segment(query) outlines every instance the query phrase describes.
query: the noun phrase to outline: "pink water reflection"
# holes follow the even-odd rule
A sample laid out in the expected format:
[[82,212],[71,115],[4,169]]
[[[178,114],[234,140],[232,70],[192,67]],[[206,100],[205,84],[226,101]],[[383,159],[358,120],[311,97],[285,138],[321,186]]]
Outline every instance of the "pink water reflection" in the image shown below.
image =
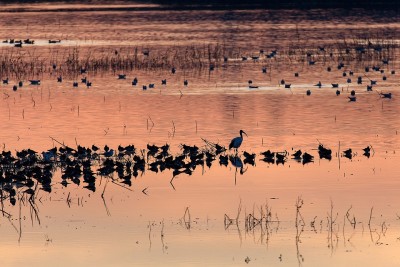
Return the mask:
[[[180,70],[173,76],[169,70],[145,71],[127,71],[128,80],[119,80],[113,72],[89,73],[93,86],[72,88],[72,77],[65,77],[63,83],[57,83],[55,74],[43,76],[41,86],[24,86],[13,93],[11,85],[0,85],[3,94],[0,100],[0,138],[4,149],[12,151],[30,148],[40,152],[59,144],[52,139],[73,147],[97,145],[101,147],[134,144],[139,151],[149,144],[171,144],[171,154],[178,154],[182,143],[204,147],[203,138],[225,146],[243,129],[248,133],[240,150],[257,153],[256,166],[246,166],[243,175],[231,165],[223,167],[216,160],[210,168],[197,167],[192,176],[182,174],[174,178],[170,170],[155,174],[148,170],[133,181],[128,189],[110,182],[111,178],[98,177],[95,193],[73,184],[62,187],[59,170],[55,175],[51,194],[39,190],[36,203],[40,214],[36,218],[28,202],[20,201],[14,208],[7,203],[3,208],[14,216],[9,220],[3,216],[0,230],[2,234],[0,263],[5,266],[69,266],[73,265],[120,266],[144,265],[151,266],[193,265],[222,266],[243,265],[248,256],[251,265],[358,266],[393,266],[399,263],[398,250],[399,224],[398,198],[399,105],[396,75],[388,75],[388,81],[381,82],[382,75],[375,71],[367,76],[380,81],[374,92],[366,92],[365,85],[347,84],[339,69],[328,73],[325,67],[337,65],[322,55],[315,67],[299,61],[288,65],[278,61],[268,71],[268,76],[261,73],[262,62],[239,63],[237,58],[213,72]],[[110,47],[121,45],[126,49],[150,45],[151,49],[173,45],[185,46],[198,42],[225,42],[238,47],[250,46],[246,52],[258,51],[259,47],[274,48],[291,44],[299,21],[293,12],[283,11],[290,16],[285,20],[278,18],[266,24],[262,14],[255,12],[219,12],[203,11],[198,13],[170,11],[166,18],[160,17],[160,11],[148,13],[113,12],[106,11],[92,13],[76,12],[79,16],[71,20],[67,12],[49,13],[47,19],[32,24],[38,13],[23,14],[2,13],[1,38],[34,38],[42,41],[41,45],[28,48],[23,53],[40,53],[45,58],[71,48],[44,45],[46,39],[55,38],[66,40],[67,44],[113,52]],[[304,34],[304,43],[311,47],[322,39],[329,45],[356,29],[341,22],[325,31],[326,22],[311,20],[308,13],[299,25]],[[292,153],[297,148],[315,155],[314,162],[305,166],[290,159],[284,166],[262,162],[259,153],[268,149]],[[246,232],[245,216],[251,213],[259,217],[261,206],[265,212],[266,205],[271,208],[273,221],[268,229],[258,227]],[[394,34],[399,27],[398,22],[377,21],[373,26],[364,18],[354,27],[379,32],[389,24]],[[304,218],[304,232],[296,230],[296,201],[300,197],[305,201],[300,213]],[[320,142],[333,150],[333,160],[319,160],[316,150]],[[242,207],[237,227],[234,223],[225,229],[224,216],[236,217],[240,202]],[[363,63],[347,66],[356,72],[354,77],[364,74]],[[232,20],[231,24],[219,21],[222,15],[228,22],[230,16],[248,18],[256,16],[255,20]],[[350,147],[356,152],[352,160],[340,156],[341,152]],[[333,238],[329,239],[329,215],[333,204]],[[393,99],[383,99],[376,93],[381,90],[393,92]],[[340,82],[341,95],[337,97],[330,85],[334,82]],[[369,159],[361,154],[366,146],[373,146],[373,154]],[[349,102],[347,97],[352,89],[357,90],[357,102]],[[291,91],[278,85],[281,78],[292,84]],[[346,218],[346,211],[358,221],[354,229]],[[184,222],[186,207],[190,212],[190,230]],[[250,91],[247,82],[250,78],[260,88]],[[159,30],[168,20],[172,21],[167,33]],[[155,83],[155,89],[143,91],[140,86]],[[133,88],[131,79],[138,76],[139,85]],[[386,73],[397,66],[397,61],[385,68]],[[191,31],[196,32],[197,39],[186,38]],[[324,85],[321,89],[313,86],[320,79]],[[167,86],[161,86],[161,78],[169,80]],[[189,79],[189,86],[184,88],[183,79]],[[308,88],[312,90],[311,97],[304,94]],[[294,78],[294,72],[300,72],[300,77]],[[265,31],[272,26],[275,31]],[[58,22],[58,26],[47,26]]]

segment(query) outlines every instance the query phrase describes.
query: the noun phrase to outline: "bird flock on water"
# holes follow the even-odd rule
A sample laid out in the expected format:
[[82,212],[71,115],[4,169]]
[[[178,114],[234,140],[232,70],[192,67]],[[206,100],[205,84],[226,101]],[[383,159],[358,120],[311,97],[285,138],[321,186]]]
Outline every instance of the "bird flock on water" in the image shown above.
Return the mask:
[[[389,77],[386,72],[393,76],[396,73],[394,69],[390,70],[384,70],[393,61],[388,57],[382,57],[380,62],[370,66],[365,66],[363,72],[359,72],[357,78],[358,91],[360,86],[365,82],[365,77],[367,80],[366,91],[373,91],[373,87],[378,85],[378,80],[371,79],[368,74],[374,72],[381,74],[381,78],[383,82],[387,81]],[[352,78],[355,74],[355,71],[351,70],[344,62],[339,60],[337,64],[337,69],[345,80],[341,82],[331,82],[326,85],[319,81],[311,86],[320,88],[325,87],[335,88],[336,97],[349,90],[349,86],[353,83]],[[316,52],[312,50],[308,50],[305,54],[310,70],[313,71],[314,66],[318,65],[320,58],[333,58],[333,53],[328,51],[324,47],[319,46]],[[241,56],[241,61],[246,61],[250,59],[256,62],[264,60],[272,64],[273,60],[281,55],[278,50],[273,50],[268,54],[262,48],[257,55],[245,56]],[[351,49],[346,47],[345,54],[350,54],[351,50],[354,49],[355,53],[361,55],[371,51],[380,55],[384,49],[381,45],[369,43],[368,46],[358,46]],[[2,42],[7,43],[22,48],[22,44],[33,45],[36,41],[29,39],[22,40],[8,39]],[[278,85],[291,90],[297,86],[292,83],[289,83],[282,78]],[[376,91],[381,98],[391,99],[393,95],[391,92]],[[81,81],[88,89],[94,84],[86,76],[82,76]],[[356,102],[357,98],[355,94],[355,89],[351,89],[351,95],[346,96],[349,102]],[[141,84],[142,90],[152,89],[156,87],[156,83]],[[19,88],[23,87],[24,81],[16,81],[12,88],[15,92]],[[253,80],[248,80],[248,89],[257,89],[262,87],[253,83]],[[128,78],[126,73],[121,73],[117,75],[117,80],[124,80]],[[31,85],[40,85],[41,81],[37,79],[28,80]],[[262,74],[266,74],[271,71],[265,65],[261,67]],[[133,77],[131,82],[132,86],[137,86],[139,82],[137,77]],[[217,67],[214,63],[210,62],[209,67],[210,72],[214,71]],[[80,72],[81,76],[87,74],[87,67],[81,67]],[[12,82],[6,77],[2,79],[4,86]],[[150,55],[150,49],[145,49],[142,54],[147,57]],[[49,44],[61,43],[61,40],[48,40]],[[177,67],[172,67],[169,72],[174,75],[177,71]],[[161,80],[161,86],[167,86],[167,78]],[[306,96],[312,96],[312,89],[306,89]],[[62,83],[64,79],[61,74],[57,78],[57,82]],[[183,79],[183,86],[186,87],[189,85],[189,80]],[[224,56],[223,59],[224,64],[233,59]],[[326,72],[332,72],[334,68],[331,65],[326,68]],[[78,87],[79,83],[76,79],[72,83],[72,87]],[[55,71],[62,67],[53,63],[53,70]],[[300,76],[300,73],[295,71],[294,76],[296,80]],[[119,52],[115,51],[116,55]]]
[[[220,166],[226,166],[230,165],[242,174],[246,171],[244,167],[249,165],[253,167],[256,163],[256,154],[245,151],[239,153],[239,149],[243,143],[243,134],[248,135],[240,129],[240,136],[233,138],[229,145],[229,150],[222,145],[203,139],[206,144],[202,147],[181,144],[179,153],[175,155],[171,153],[169,144],[159,146],[149,143],[145,149],[138,149],[133,145],[119,146],[115,149],[111,148],[106,145],[102,148],[93,145],[89,147],[78,146],[74,148],[61,144],[61,147],[54,147],[40,153],[30,149],[16,151],[15,155],[9,151],[1,151],[0,156],[0,190],[4,199],[8,199],[12,205],[16,204],[16,193],[27,194],[33,199],[39,190],[51,193],[53,184],[60,184],[66,187],[70,184],[83,185],[87,190],[96,191],[97,176],[110,178],[112,182],[128,187],[132,186],[132,181],[142,176],[147,171],[156,173],[168,170],[172,172],[172,179],[180,174],[191,175],[198,168],[202,169],[206,167],[211,168],[213,162],[217,160]],[[268,150],[260,153],[259,161],[279,165],[284,165],[290,159],[305,165],[314,161],[314,156],[307,152],[292,149],[292,154],[287,151],[275,152]],[[332,151],[319,143],[317,150],[320,159],[332,160]],[[345,157],[351,160],[357,154],[350,148],[343,151],[340,157]],[[367,146],[363,151],[363,156],[370,157],[373,150],[371,146]],[[57,169],[61,171],[61,179],[57,180],[53,177]],[[234,154],[228,153],[231,149],[235,149]]]

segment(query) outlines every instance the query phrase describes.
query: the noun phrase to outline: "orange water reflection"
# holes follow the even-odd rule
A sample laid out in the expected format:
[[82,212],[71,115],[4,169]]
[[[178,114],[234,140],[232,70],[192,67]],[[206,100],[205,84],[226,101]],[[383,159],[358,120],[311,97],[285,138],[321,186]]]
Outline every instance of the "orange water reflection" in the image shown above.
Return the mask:
[[[106,187],[104,203],[100,195],[105,179],[99,186],[99,192],[90,193],[72,185],[61,190],[61,185],[55,184],[54,194],[38,193],[41,225],[35,219],[32,226],[28,207],[23,204],[22,238],[13,258],[8,251],[3,264],[22,265],[28,261],[34,266],[57,263],[61,255],[66,258],[65,266],[79,261],[106,266],[116,262],[120,265],[139,264],[162,265],[183,264],[240,265],[247,256],[258,264],[279,264],[281,254],[285,266],[297,265],[297,252],[295,244],[295,201],[300,194],[304,200],[302,214],[306,223],[299,247],[305,265],[317,264],[322,261],[328,266],[351,263],[359,264],[361,254],[364,261],[373,265],[381,261],[385,262],[384,266],[390,266],[398,261],[395,252],[398,248],[398,198],[396,190],[398,173],[380,166],[374,175],[371,169],[378,161],[373,158],[351,163],[352,174],[342,175],[346,171],[346,163],[340,171],[334,163],[323,162],[305,166],[294,164],[287,166],[270,166],[263,164],[252,167],[233,184],[235,169],[213,166],[202,174],[200,170],[191,176],[180,176],[174,180],[175,191],[169,183],[171,174],[155,174],[147,173],[133,182],[132,192],[110,183]],[[271,231],[268,237],[257,227],[252,231],[245,231],[244,218],[246,213],[258,214],[260,208],[268,203],[274,219],[278,218],[280,223],[270,223]],[[334,247],[328,248],[326,218],[330,210],[332,200],[334,211],[338,216],[335,225],[338,242],[333,242]],[[4,235],[3,246],[8,247],[17,245],[18,234],[6,220],[2,226]],[[235,224],[224,230],[224,214],[235,218],[240,201],[242,205],[238,231]],[[182,221],[186,207],[190,207],[191,229],[187,230]],[[346,211],[351,208],[350,214],[357,219],[356,229],[352,228],[348,222],[344,223]],[[371,206],[374,208],[371,221],[372,235],[368,227]],[[71,207],[66,204],[66,197],[70,191],[72,200]],[[383,222],[388,227],[384,234],[380,233]],[[385,161],[392,165],[398,159],[390,158]],[[147,187],[147,196],[140,192]],[[315,227],[311,227],[310,221],[316,221]],[[18,229],[18,219],[13,222]],[[79,205],[77,198],[84,200]]]
[[[299,247],[305,266],[323,262],[328,266],[360,262],[360,254],[370,266],[383,261],[389,266],[400,259],[395,257],[398,246],[398,183],[399,171],[397,167],[399,142],[396,132],[398,128],[398,99],[382,100],[374,94],[360,94],[358,103],[350,103],[343,97],[336,97],[331,89],[322,89],[306,99],[303,89],[294,89],[292,94],[282,89],[254,92],[237,89],[230,93],[217,91],[211,94],[196,94],[196,82],[184,91],[182,98],[174,85],[155,91],[145,92],[126,84],[110,83],[110,78],[96,78],[97,84],[90,89],[71,89],[68,84],[56,85],[50,81],[38,88],[30,86],[14,92],[6,91],[11,96],[1,99],[1,121],[8,126],[0,132],[6,149],[20,149],[28,147],[41,151],[56,145],[49,136],[74,147],[76,142],[85,146],[106,144],[115,148],[119,145],[135,144],[139,148],[145,148],[147,143],[171,144],[172,153],[178,153],[180,143],[204,145],[201,137],[227,146],[231,138],[238,135],[238,129],[245,129],[248,135],[240,149],[257,153],[270,149],[277,151],[301,149],[316,156],[315,162],[304,166],[291,160],[284,165],[270,165],[259,160],[242,175],[232,167],[219,167],[216,161],[210,169],[198,167],[192,176],[180,175],[170,184],[172,173],[167,171],[157,174],[147,171],[134,181],[130,191],[109,182],[105,192],[105,204],[101,196],[106,180],[98,181],[97,192],[92,193],[74,185],[63,188],[55,176],[52,194],[42,192],[38,195],[41,225],[33,218],[33,226],[28,203],[23,204],[22,237],[18,244],[18,233],[6,219],[3,224],[4,248],[17,247],[12,254],[2,255],[5,265],[24,265],[28,258],[31,265],[54,264],[67,255],[65,266],[82,261],[90,265],[107,266],[111,264],[190,265],[240,265],[248,257],[257,264],[280,264],[280,254],[286,267],[299,264],[295,240],[295,201],[300,195],[305,202],[302,212],[306,223]],[[257,211],[267,203],[281,222],[267,240],[259,228],[247,233],[244,227],[245,212]],[[336,156],[330,161],[318,159],[316,151],[318,140],[337,153],[340,141],[341,151],[350,147],[358,154],[351,160]],[[327,214],[330,210],[331,200],[338,215],[335,225],[338,242],[327,248]],[[243,205],[239,223],[240,235],[234,224],[224,231],[224,214],[235,218],[240,201]],[[355,230],[348,225],[343,229],[344,216],[350,207],[358,223]],[[187,206],[190,211],[192,228],[188,231],[181,222]],[[370,159],[362,155],[362,148],[372,144],[375,153]],[[18,209],[7,207],[14,214],[13,225],[19,230]],[[370,212],[373,206],[372,235],[368,228]],[[66,202],[69,191],[72,201],[70,209]],[[316,233],[309,223],[316,219]],[[389,228],[383,234],[382,225]]]
[[[120,266],[144,265],[221,266],[243,265],[248,256],[251,265],[358,266],[394,266],[399,263],[399,198],[398,193],[400,172],[398,161],[400,120],[397,76],[393,74],[383,83],[381,73],[369,73],[368,78],[380,80],[374,92],[366,92],[365,85],[347,84],[339,69],[328,73],[325,68],[333,62],[319,62],[315,67],[297,61],[288,66],[277,62],[266,76],[261,73],[262,61],[243,64],[234,61],[212,72],[204,71],[193,72],[180,70],[174,76],[167,70],[127,72],[127,80],[117,80],[116,73],[89,73],[94,86],[73,88],[69,77],[57,84],[55,75],[44,75],[40,86],[24,86],[13,93],[11,85],[0,85],[3,94],[0,100],[0,138],[4,149],[13,151],[30,148],[40,152],[59,145],[53,138],[72,147],[97,145],[102,147],[134,144],[139,151],[149,144],[171,144],[171,154],[178,154],[182,143],[204,147],[203,138],[226,146],[243,128],[248,134],[239,150],[257,153],[256,166],[246,166],[243,175],[231,165],[223,167],[216,160],[211,168],[198,166],[192,176],[182,174],[174,178],[170,170],[155,174],[149,170],[134,180],[129,188],[110,182],[111,178],[98,177],[96,193],[70,183],[66,188],[61,185],[59,169],[55,175],[51,194],[39,190],[36,202],[38,212],[37,217],[27,201],[19,201],[15,207],[5,203],[4,210],[13,214],[11,221],[3,215],[0,230],[2,235],[0,261],[1,266],[69,266],[73,265]],[[177,15],[175,11],[149,25],[146,12],[131,13],[97,12],[85,20],[85,13],[70,22],[68,13],[48,14],[51,22],[61,21],[58,26],[49,28],[43,20],[26,28],[37,13],[30,13],[18,18],[14,13],[3,13],[0,38],[11,38],[8,32],[18,32],[23,27],[30,38],[61,38],[97,46],[104,43],[142,46],[151,42],[153,46],[186,45],[198,41],[186,37],[189,30],[195,26],[199,40],[213,42],[224,39],[239,47],[247,43],[252,35],[262,32],[266,34],[252,42],[253,51],[280,32],[285,38],[282,47],[290,43],[297,24],[296,15],[289,11],[289,22],[278,18],[271,22],[279,31],[265,33],[266,26],[262,16],[247,24],[244,19],[227,23],[224,31],[210,21],[217,21],[222,12],[203,11],[194,15],[189,12],[171,22],[170,32],[160,34],[159,25]],[[315,155],[315,162],[304,165],[291,160],[280,166],[261,161],[259,153],[268,149],[293,153],[297,148]],[[346,24],[339,24],[328,32],[314,32],[327,24],[309,19],[309,13],[300,26],[314,42],[324,40],[323,36],[331,34],[326,43],[336,42],[335,38],[352,29]],[[261,206],[265,212],[267,205],[271,209],[273,222],[265,229],[258,226],[246,231],[245,218],[250,212],[259,217]],[[333,150],[333,160],[319,160],[316,150],[320,142]],[[296,201],[300,197],[305,201],[300,211],[304,219],[304,231],[296,227]],[[46,47],[34,47],[23,51],[54,54],[64,48]],[[249,18],[257,11],[225,13],[223,18],[229,22],[229,16]],[[238,224],[224,225],[224,215],[235,219],[240,204],[241,208]],[[393,99],[381,99],[376,90],[393,91]],[[350,147],[355,153],[352,160],[340,156],[341,152]],[[355,77],[363,74],[364,65],[347,66],[355,72]],[[373,146],[373,155],[369,158],[362,155],[362,148]],[[347,97],[352,89],[357,90],[357,102],[349,102]],[[342,94],[338,97],[330,85],[339,81]],[[278,85],[281,78],[291,83],[291,91]],[[260,88],[250,91],[247,82],[250,78]],[[155,89],[143,91],[140,86],[155,83]],[[333,230],[329,231],[331,204],[334,219]],[[378,20],[372,29],[381,29],[387,23]],[[121,32],[138,32],[121,41]],[[139,77],[139,87],[131,86],[132,77]],[[370,27],[369,20],[356,25],[364,28]],[[320,79],[324,85],[321,89],[313,86]],[[385,67],[386,74],[399,63]],[[150,14],[152,18],[160,17],[159,10]],[[169,80],[167,86],[161,86],[161,78]],[[347,219],[356,218],[354,229]],[[280,43],[279,38],[274,38],[271,47]],[[183,79],[189,79],[189,86],[183,87]],[[312,89],[312,96],[306,97],[306,89]],[[91,33],[92,24],[100,22]],[[300,77],[294,78],[294,72],[300,72]],[[395,30],[400,26],[393,22]]]

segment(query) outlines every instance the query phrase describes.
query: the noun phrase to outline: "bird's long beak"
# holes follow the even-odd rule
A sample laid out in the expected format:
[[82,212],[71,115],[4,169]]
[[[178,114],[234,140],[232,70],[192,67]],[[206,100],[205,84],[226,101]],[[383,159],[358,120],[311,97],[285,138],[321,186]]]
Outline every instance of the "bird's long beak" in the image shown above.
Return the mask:
[[247,133],[243,131],[244,134],[248,137]]

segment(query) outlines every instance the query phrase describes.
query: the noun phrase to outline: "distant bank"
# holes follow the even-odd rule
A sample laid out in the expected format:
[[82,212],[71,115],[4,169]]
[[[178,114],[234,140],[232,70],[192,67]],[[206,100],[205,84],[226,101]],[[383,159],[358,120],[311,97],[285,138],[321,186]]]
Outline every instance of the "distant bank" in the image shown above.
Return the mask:
[[[126,4],[150,4],[146,7],[137,7],[137,9],[157,9],[161,8],[170,9],[254,9],[297,8],[301,9],[320,8],[363,8],[374,9],[372,8],[386,9],[393,8],[400,9],[400,0],[118,0],[114,1],[108,0],[74,0],[70,1],[50,0],[0,0],[0,4],[55,3],[59,2],[65,5],[72,4],[107,4],[111,5]],[[156,5],[162,5],[157,7]]]
[[207,6],[222,7],[226,7],[247,8],[245,7],[254,8],[400,8],[400,0],[246,0],[182,0],[156,0],[147,2],[157,3],[165,5],[186,6],[192,6],[203,7]]

